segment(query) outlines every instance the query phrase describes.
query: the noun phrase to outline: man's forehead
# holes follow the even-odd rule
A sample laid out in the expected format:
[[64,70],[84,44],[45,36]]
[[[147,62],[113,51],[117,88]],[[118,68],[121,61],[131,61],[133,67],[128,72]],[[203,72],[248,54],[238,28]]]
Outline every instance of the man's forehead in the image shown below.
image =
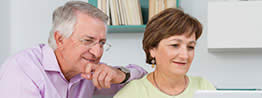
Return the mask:
[[96,40],[106,40],[106,34],[103,32],[99,33],[95,33],[94,31],[94,33],[90,32],[91,33],[87,33],[83,34],[83,37]]
[[105,23],[104,25],[104,22],[96,18],[88,16],[87,14],[79,13],[77,19],[75,27],[75,32],[80,33],[77,35],[80,35],[82,37],[86,37],[94,39],[106,39],[106,31],[107,27]]

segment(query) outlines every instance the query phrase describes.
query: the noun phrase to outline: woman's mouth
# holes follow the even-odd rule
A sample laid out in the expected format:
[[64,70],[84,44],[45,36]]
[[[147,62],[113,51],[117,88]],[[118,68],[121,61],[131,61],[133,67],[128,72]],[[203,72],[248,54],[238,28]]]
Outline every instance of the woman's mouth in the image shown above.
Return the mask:
[[173,63],[175,63],[177,65],[181,66],[185,66],[187,64],[184,62],[179,62],[173,61]]

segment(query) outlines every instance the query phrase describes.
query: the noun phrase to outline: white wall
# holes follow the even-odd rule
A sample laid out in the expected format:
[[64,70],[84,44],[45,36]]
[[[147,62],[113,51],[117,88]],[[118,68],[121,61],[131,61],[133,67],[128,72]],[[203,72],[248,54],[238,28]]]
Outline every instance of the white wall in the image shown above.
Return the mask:
[[0,46],[1,44],[0,49],[0,64],[8,57],[9,53],[9,51],[7,51],[11,48],[9,48],[10,44],[10,18],[9,19],[10,15],[10,2],[7,0],[5,1],[1,0],[0,3],[0,13],[1,11],[0,20]]
[[[206,78],[220,88],[262,88],[262,70],[261,72],[262,66],[262,53],[258,51],[249,51],[227,52],[208,52],[207,45],[207,4],[208,0],[180,0],[180,4],[185,11],[193,16],[198,18],[204,25],[204,32],[201,38],[198,42],[195,58],[193,64],[189,73],[191,75],[200,75]],[[0,45],[1,54],[0,63],[2,63],[3,59],[7,53],[13,54],[20,50],[25,48],[30,47],[38,43],[47,43],[47,40],[51,24],[51,20],[52,12],[58,5],[62,4],[67,0],[42,0],[38,1],[32,0],[12,0],[10,1],[6,0],[0,2],[1,7],[8,8],[7,3],[11,1],[11,8],[4,11],[7,15],[3,14],[0,17],[6,18],[5,23],[0,23],[1,27],[1,46]],[[145,55],[142,49],[141,42],[143,34],[141,33],[109,33],[108,38],[109,42],[113,45],[112,49],[107,53],[106,52],[102,60],[103,61],[112,65],[126,65],[132,63],[138,64],[151,71],[150,67],[145,64]],[[10,24],[9,29],[2,29],[3,28],[9,28],[6,24]],[[7,32],[10,30],[12,31],[8,33],[2,33]],[[1,8],[0,10],[6,10]],[[12,13],[9,15],[6,13]],[[8,23],[8,17],[10,18]]]
[[11,0],[11,26],[10,24],[11,30],[11,47],[11,52],[9,53],[13,54],[23,49],[30,47],[39,43],[47,43],[48,36],[49,34],[49,30],[51,29],[52,19],[52,13],[55,8],[65,3],[68,0]]
[[142,47],[142,43],[143,33],[108,33],[107,38],[108,38],[108,42],[113,45],[112,46],[111,49],[107,52],[105,52],[103,57],[101,61],[104,62],[105,62],[111,65],[124,66],[130,64],[136,64],[140,65],[144,68],[148,70],[152,70],[150,66],[146,66],[145,59],[145,55]]
[[[52,14],[55,9],[56,8],[61,5],[70,0],[10,0],[11,2],[11,17],[10,21],[11,25],[10,24],[11,35],[10,33],[11,39],[11,44],[10,49],[11,47],[10,54],[12,55],[17,52],[21,50],[32,46],[32,45],[36,45],[40,43],[47,43],[49,34],[49,30],[51,29],[52,19]],[[81,0],[84,1],[88,1],[86,0]],[[9,0],[4,0],[7,1]]]

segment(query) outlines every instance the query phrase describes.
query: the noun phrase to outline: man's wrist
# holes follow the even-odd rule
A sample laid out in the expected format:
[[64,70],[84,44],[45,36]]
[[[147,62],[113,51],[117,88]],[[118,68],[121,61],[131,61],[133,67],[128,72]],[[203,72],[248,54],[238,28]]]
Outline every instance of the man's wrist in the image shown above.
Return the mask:
[[119,67],[118,69],[125,74],[125,78],[124,79],[120,84],[126,83],[129,79],[130,77],[130,73],[129,69],[128,69],[124,67]]

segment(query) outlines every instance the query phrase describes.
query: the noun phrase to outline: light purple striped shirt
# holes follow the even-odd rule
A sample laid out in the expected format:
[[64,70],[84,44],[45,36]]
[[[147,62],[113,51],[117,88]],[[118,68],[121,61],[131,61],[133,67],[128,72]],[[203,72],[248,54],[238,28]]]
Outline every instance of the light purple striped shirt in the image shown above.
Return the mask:
[[[103,89],[99,90],[95,88],[91,81],[83,78],[79,75],[75,76],[68,82],[65,78],[61,71],[56,58],[54,51],[47,45],[41,44],[37,46],[26,50],[25,50],[10,58],[1,66],[0,71],[0,98],[92,98],[93,95],[113,95],[124,85],[116,84],[112,85],[110,89]],[[127,68],[129,68],[131,72],[131,76],[128,81],[139,78],[143,77],[147,72],[143,69],[135,65],[128,65]]]

